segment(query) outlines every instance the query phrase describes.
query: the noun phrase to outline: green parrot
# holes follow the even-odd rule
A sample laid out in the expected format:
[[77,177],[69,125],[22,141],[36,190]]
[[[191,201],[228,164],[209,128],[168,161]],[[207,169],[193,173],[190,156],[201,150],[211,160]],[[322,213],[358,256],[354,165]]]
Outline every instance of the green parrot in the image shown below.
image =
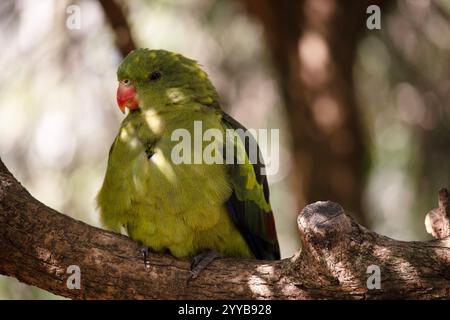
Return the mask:
[[[105,178],[97,197],[101,220],[105,227],[116,232],[126,231],[129,236],[154,252],[169,251],[173,256],[193,258],[197,265],[208,256],[223,256],[272,260],[281,258],[272,210],[269,201],[269,192],[266,176],[261,174],[262,160],[255,163],[249,161],[249,142],[241,137],[234,139],[227,138],[226,129],[245,129],[242,125],[221,110],[217,93],[206,74],[195,61],[178,54],[163,50],[136,49],[128,54],[118,68],[118,80],[117,101],[121,110],[129,109],[110,150]],[[194,135],[195,122],[200,123],[204,133],[208,129],[220,130],[224,138],[213,142],[216,147],[212,153],[219,152],[224,160],[230,149],[225,142],[230,142],[238,151],[230,163],[225,161],[214,163],[177,163],[173,159],[173,152],[180,140],[173,139],[173,132],[179,129]],[[238,161],[239,150],[243,151],[243,161]],[[210,145],[212,141],[201,141],[202,147]],[[192,144],[192,154],[199,151]]]

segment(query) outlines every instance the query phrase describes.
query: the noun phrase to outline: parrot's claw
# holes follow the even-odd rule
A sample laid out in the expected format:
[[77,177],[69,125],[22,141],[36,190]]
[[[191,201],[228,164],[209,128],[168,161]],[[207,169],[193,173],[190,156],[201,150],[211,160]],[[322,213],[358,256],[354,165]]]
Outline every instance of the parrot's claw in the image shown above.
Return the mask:
[[217,258],[221,258],[222,256],[221,254],[215,251],[206,251],[196,256],[195,256],[191,264],[190,275],[188,281],[192,280],[197,278],[200,273],[211,263]]
[[145,246],[142,246],[140,249],[141,253],[143,256],[144,265],[145,269],[149,269],[150,267],[150,263],[148,258],[149,256],[149,248]]

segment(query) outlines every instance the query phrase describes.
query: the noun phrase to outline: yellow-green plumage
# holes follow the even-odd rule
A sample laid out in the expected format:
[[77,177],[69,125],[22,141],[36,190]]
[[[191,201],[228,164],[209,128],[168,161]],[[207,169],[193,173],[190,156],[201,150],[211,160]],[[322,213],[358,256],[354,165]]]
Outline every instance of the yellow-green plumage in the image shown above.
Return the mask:
[[[214,250],[228,256],[251,258],[255,256],[242,229],[238,228],[226,205],[233,193],[243,203],[247,194],[263,214],[272,210],[263,194],[262,186],[257,180],[252,165],[248,163],[240,165],[234,178],[231,174],[230,167],[224,164],[174,164],[171,158],[172,150],[178,142],[170,140],[173,130],[182,128],[194,133],[194,121],[202,121],[203,131],[212,128],[225,131],[223,114],[218,107],[217,93],[205,74],[194,61],[166,51],[139,49],[129,55],[119,67],[118,79],[132,79],[139,97],[139,109],[131,111],[123,121],[110,152],[105,179],[97,198],[102,221],[107,228],[118,231],[124,228],[130,237],[156,251],[168,250],[176,257],[193,256],[206,250]],[[162,74],[161,80],[154,82],[148,81],[148,75],[155,70]],[[258,219],[254,229],[262,229]],[[203,142],[204,148],[211,142]],[[279,247],[275,237],[274,246]],[[242,184],[243,189],[236,193]]]

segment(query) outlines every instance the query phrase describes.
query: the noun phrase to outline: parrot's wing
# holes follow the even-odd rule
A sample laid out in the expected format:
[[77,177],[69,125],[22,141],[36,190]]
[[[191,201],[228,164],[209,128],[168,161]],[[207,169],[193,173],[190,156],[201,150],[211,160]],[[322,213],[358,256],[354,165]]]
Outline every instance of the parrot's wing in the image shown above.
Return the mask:
[[[275,226],[274,218],[269,201],[269,190],[266,176],[260,173],[264,166],[260,151],[255,139],[251,134],[247,134],[246,138],[240,135],[236,135],[232,138],[227,134],[227,144],[224,148],[224,158],[230,151],[230,144],[234,150],[232,154],[233,164],[228,163],[233,192],[226,204],[231,217],[233,221],[243,236],[254,255],[256,259],[266,259],[271,260],[280,259],[280,251]],[[247,133],[247,129],[229,115],[223,112],[222,119],[225,129],[242,130]],[[250,162],[250,147],[256,148],[257,160]]]

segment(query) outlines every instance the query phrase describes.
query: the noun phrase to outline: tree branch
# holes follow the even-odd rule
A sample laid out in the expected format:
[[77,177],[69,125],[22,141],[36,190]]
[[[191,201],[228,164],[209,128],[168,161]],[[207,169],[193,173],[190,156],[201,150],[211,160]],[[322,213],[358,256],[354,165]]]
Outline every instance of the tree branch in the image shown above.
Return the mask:
[[[34,199],[15,179],[0,160],[0,273],[68,298],[81,299],[323,299],[417,298],[422,299],[450,297],[450,239],[425,242],[405,242],[393,240],[370,231],[359,225],[345,213],[340,205],[330,202],[317,202],[306,207],[299,216],[298,223],[303,250],[291,258],[273,262],[250,260],[220,259],[213,262],[197,279],[187,283],[190,262],[161,254],[150,254],[150,269],[145,270],[138,244],[127,237],[93,227],[57,212]],[[381,272],[381,289],[368,290],[366,283],[368,276],[366,270],[369,265],[379,265]],[[65,285],[69,275],[66,271],[69,265],[78,265],[81,271],[81,290],[70,289]]]
[[136,48],[136,46],[131,33],[131,30],[124,13],[120,5],[113,0],[99,0],[99,4],[100,3],[106,18],[113,30],[115,38],[116,45],[120,52],[124,58],[128,53]]
[[438,201],[439,207],[432,210],[426,215],[425,224],[427,232],[436,238],[444,238],[450,236],[450,196],[448,191],[445,187],[439,191]]

